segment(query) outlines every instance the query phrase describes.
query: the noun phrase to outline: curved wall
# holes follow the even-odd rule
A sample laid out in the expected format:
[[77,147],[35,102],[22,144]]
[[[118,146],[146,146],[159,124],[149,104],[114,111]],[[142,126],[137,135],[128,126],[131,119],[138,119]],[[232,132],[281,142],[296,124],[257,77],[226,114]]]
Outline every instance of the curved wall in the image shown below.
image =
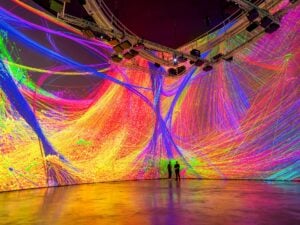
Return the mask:
[[1,22],[0,27],[0,155],[0,191],[105,181],[162,178],[166,176],[166,167],[169,160],[181,162],[181,175],[186,178],[292,180],[300,179],[299,104],[300,44],[300,8],[293,9],[282,19],[281,28],[273,34],[268,34],[236,53],[232,62],[223,61],[214,65],[213,71],[205,72],[198,68],[191,68],[185,75],[175,79],[163,76],[163,69],[156,67],[140,58],[135,59],[138,66],[133,66],[131,61],[120,64],[110,64],[108,60],[111,48],[104,43],[86,39],[77,32],[43,13],[19,1],[10,1],[0,5]]

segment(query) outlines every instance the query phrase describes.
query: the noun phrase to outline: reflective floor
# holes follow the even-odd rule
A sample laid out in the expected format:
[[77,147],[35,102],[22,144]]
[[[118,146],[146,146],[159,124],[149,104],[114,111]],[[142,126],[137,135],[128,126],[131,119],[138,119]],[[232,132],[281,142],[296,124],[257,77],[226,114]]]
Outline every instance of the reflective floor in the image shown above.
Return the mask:
[[9,224],[13,225],[22,224],[65,225],[109,225],[154,225],[158,224],[165,225],[190,225],[194,224],[231,225],[272,225],[276,224],[285,225],[300,225],[300,183],[292,183],[245,181],[184,180],[180,182],[165,180],[139,181],[105,183],[54,188],[0,193],[0,224]]

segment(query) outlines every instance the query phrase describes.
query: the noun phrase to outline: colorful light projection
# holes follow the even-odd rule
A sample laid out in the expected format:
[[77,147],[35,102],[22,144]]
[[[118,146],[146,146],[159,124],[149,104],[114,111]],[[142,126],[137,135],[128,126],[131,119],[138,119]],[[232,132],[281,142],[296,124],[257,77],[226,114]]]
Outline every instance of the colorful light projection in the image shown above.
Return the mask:
[[182,176],[186,178],[299,180],[300,176],[299,106],[300,42],[300,8],[293,9],[282,19],[281,28],[276,33],[266,35],[235,54],[234,61],[215,64],[212,72],[204,72],[200,69],[192,68],[183,76],[175,79],[163,76],[164,70],[156,67],[140,58],[135,59],[138,66],[129,66],[130,62],[119,64],[110,64],[108,60],[111,50],[109,46],[96,40],[87,40],[76,31],[32,7],[17,0],[0,5],[1,20],[0,29],[0,139],[0,191],[30,188],[105,181],[160,178],[166,177],[167,162],[171,159],[180,161]]

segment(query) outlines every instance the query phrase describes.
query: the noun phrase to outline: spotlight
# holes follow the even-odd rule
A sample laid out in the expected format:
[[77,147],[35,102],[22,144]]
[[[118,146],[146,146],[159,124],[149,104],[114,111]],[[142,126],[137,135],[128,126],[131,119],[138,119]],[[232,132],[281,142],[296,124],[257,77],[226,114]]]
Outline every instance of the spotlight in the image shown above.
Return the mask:
[[200,59],[196,60],[194,64],[195,64],[195,66],[199,67],[203,65],[204,63],[204,61]]
[[121,43],[114,46],[113,48],[116,53],[120,53],[124,51],[123,50],[129,49],[131,47],[131,43],[127,40],[122,42]]
[[266,16],[262,18],[261,21],[260,25],[264,28],[267,28],[272,22],[273,24],[273,21],[270,17]]
[[113,38],[109,38],[111,39],[107,42],[111,45],[115,45],[114,46],[120,43],[118,39],[114,37]]
[[226,56],[228,57],[223,57],[224,60],[229,62],[233,61],[233,56]]
[[112,61],[117,62],[118,63],[122,61],[122,57],[119,55],[115,54],[111,56]]
[[211,58],[215,61],[219,61],[219,59],[224,55],[221,53],[219,53]]
[[145,48],[143,47],[145,47],[143,43],[138,43],[134,45],[133,48],[137,50],[141,50]]
[[186,67],[184,66],[179,66],[181,67],[173,68],[169,68],[168,71],[169,76],[173,76],[173,77],[181,75],[186,71]]
[[247,13],[247,17],[250,22],[252,22],[259,17],[259,15],[258,11],[254,8]]
[[124,50],[127,49],[131,48],[132,45],[131,44],[128,40],[126,40],[121,43],[120,44],[120,45]]
[[264,28],[265,28],[265,32],[268,33],[272,33],[278,29],[279,29],[280,25],[271,19],[270,17],[266,16],[262,18],[260,25]]
[[161,66],[159,63],[154,63],[154,66],[158,68]]
[[203,71],[207,72],[212,70],[213,68],[211,65],[207,64],[204,68],[203,66]]
[[181,66],[177,68],[177,72],[179,76],[180,75],[182,74],[186,71],[186,67],[185,66]]
[[248,32],[252,32],[254,30],[259,26],[259,22],[257,21],[252,22],[249,26],[248,24],[248,27],[246,29]]
[[201,56],[201,52],[200,51],[196,49],[192,49],[190,52],[191,55],[195,57],[200,58]]
[[173,64],[176,65],[178,64],[178,60],[176,55],[174,55],[173,58]]
[[265,30],[266,33],[272,33],[276,31],[276,30],[280,28],[280,25],[276,23],[271,23]]
[[174,68],[169,68],[168,70],[168,74],[171,76],[176,76],[177,74],[177,70]]
[[123,49],[120,45],[117,45],[113,47],[114,51],[117,53],[122,53]]
[[179,63],[182,63],[187,61],[187,58],[182,55],[178,57],[177,60]]
[[138,52],[133,49],[130,50],[124,54],[124,58],[129,59],[131,59],[137,55],[138,55]]
[[95,36],[100,39],[108,42],[109,41],[112,39],[110,37],[104,33],[96,33]]

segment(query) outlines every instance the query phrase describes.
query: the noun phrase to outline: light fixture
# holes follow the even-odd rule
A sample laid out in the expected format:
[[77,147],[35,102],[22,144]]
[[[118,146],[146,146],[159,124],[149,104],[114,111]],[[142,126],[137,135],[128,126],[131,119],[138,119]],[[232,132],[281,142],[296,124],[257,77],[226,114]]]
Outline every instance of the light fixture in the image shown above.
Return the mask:
[[223,55],[222,53],[218,53],[218,54],[212,57],[212,59],[216,62],[220,60]]
[[122,61],[122,57],[121,56],[117,54],[113,54],[111,57],[112,61],[117,62],[118,63]]
[[173,77],[181,75],[186,71],[186,67],[183,65],[184,66],[180,66],[176,68],[169,68],[168,71],[168,75]]
[[127,40],[124,41],[119,44],[124,50],[127,49],[131,48],[132,44]]
[[145,47],[143,43],[137,43],[132,47],[136,50],[141,50],[145,48],[143,47]]
[[271,23],[265,30],[266,33],[272,33],[276,31],[276,30],[280,28],[280,25],[276,23]]
[[123,48],[119,45],[117,45],[113,47],[113,50],[117,53],[122,53],[123,52]]
[[119,53],[124,52],[122,51],[130,48],[131,48],[132,45],[131,44],[128,40],[126,40],[114,46],[113,48],[115,52]]
[[224,59],[224,60],[228,62],[234,61],[233,60],[233,56],[227,56],[222,58]]
[[246,30],[249,32],[252,32],[254,30],[259,26],[259,22],[257,21],[255,21],[251,23],[247,26]]
[[138,52],[136,50],[132,49],[131,49],[123,55],[125,57],[123,58],[130,59],[131,59],[137,55],[138,55]]
[[273,24],[273,20],[268,16],[264,16],[261,20],[260,24],[263,28],[267,28],[272,22]]
[[154,66],[158,68],[161,66],[159,63],[154,63]]
[[209,64],[208,64],[203,67],[203,71],[207,72],[212,70],[214,68]]
[[187,58],[182,55],[178,57],[177,60],[179,63],[183,63],[187,61]]
[[176,55],[174,55],[173,58],[173,63],[174,65],[178,65],[178,60]]
[[108,41],[107,42],[111,40],[111,39],[107,34],[98,32],[99,33],[95,33],[96,38],[98,38],[104,41]]
[[108,42],[109,44],[114,46],[120,43],[118,39],[114,37],[110,38],[110,40]]
[[195,57],[200,58],[201,56],[201,52],[200,51],[196,49],[192,49],[190,52],[191,55]]
[[246,15],[249,21],[252,22],[259,17],[259,13],[257,9],[254,8],[250,10],[247,14],[248,15]]
[[280,25],[274,21],[268,16],[266,16],[262,18],[261,21],[260,25],[264,28],[265,28],[265,32],[268,33],[272,33],[278,29],[279,29]]
[[199,67],[203,65],[204,63],[204,61],[200,59],[199,59],[194,62],[195,66]]

